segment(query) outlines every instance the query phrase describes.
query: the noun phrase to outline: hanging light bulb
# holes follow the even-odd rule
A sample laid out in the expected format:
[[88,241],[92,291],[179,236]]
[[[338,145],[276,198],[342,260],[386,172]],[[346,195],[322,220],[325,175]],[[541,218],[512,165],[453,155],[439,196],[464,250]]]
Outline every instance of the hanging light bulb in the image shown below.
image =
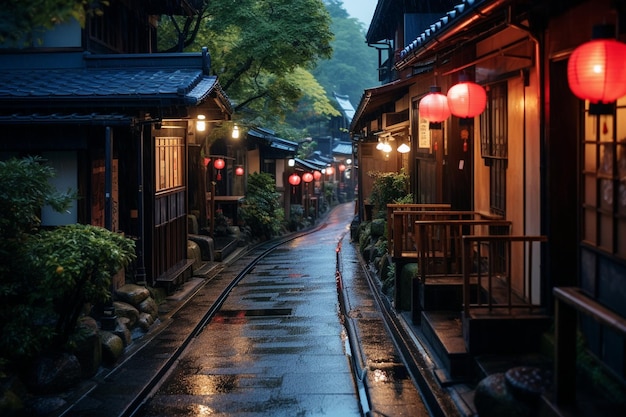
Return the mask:
[[200,132],[204,132],[206,129],[206,117],[203,115],[201,114],[197,116],[196,126],[196,130]]

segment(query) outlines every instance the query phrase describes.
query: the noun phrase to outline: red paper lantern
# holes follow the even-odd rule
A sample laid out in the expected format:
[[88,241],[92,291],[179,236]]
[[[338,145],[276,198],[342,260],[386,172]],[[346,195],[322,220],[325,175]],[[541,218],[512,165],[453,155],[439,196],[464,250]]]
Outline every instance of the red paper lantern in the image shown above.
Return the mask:
[[299,176],[295,173],[294,173],[290,175],[288,179],[289,183],[293,186],[297,186],[300,184],[301,180],[300,176]]
[[430,93],[422,98],[419,103],[419,113],[421,117],[432,123],[438,123],[443,121],[448,118],[451,114],[449,109],[447,97],[441,93],[441,87],[430,87]]
[[451,114],[460,118],[472,118],[482,113],[485,109],[487,97],[485,89],[481,86],[473,82],[467,81],[463,81],[456,84],[449,89],[447,93],[447,101]]
[[326,174],[329,175],[329,176],[334,174],[334,168],[332,167],[327,167],[326,170]]
[[238,176],[242,176],[244,175],[244,171],[243,167],[236,167],[235,172],[236,175]]
[[313,172],[313,176],[316,181],[320,180],[322,175],[321,172],[316,170],[316,171]]
[[610,25],[594,26],[592,40],[577,47],[573,52],[568,61],[568,80],[569,86],[574,95],[581,99],[588,100],[594,104],[605,104],[613,102],[626,94],[626,44],[618,41],[614,38],[615,28]]
[[338,167],[340,172],[344,172],[346,168],[347,167],[343,164],[340,164]]
[[312,180],[313,182],[313,174],[309,172],[307,172],[302,175],[302,180],[306,183],[310,183]]
[[220,159],[216,159],[214,163],[214,168],[220,170],[224,168],[225,166],[225,162],[223,159],[219,158]]

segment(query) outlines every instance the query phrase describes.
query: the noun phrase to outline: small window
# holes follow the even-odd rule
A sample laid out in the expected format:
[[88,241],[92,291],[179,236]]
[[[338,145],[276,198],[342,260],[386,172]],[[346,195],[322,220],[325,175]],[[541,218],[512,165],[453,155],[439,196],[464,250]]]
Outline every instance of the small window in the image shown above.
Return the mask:
[[486,165],[490,167],[490,209],[492,213],[504,216],[506,208],[506,174],[508,155],[508,133],[507,110],[507,93],[506,82],[491,85],[487,90],[487,106],[480,118],[481,154]]
[[160,192],[184,186],[184,140],[180,137],[155,137],[155,150],[156,158],[155,171],[156,192]]

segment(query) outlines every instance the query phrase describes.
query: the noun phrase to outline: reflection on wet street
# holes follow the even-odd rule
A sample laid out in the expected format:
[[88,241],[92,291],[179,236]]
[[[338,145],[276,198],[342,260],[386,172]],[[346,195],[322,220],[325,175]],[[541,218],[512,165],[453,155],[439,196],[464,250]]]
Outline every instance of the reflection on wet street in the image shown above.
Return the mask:
[[317,415],[340,416],[359,416],[361,412],[346,345],[346,333],[339,310],[336,280],[336,245],[347,232],[354,213],[353,204],[347,204],[330,214],[321,230],[298,239],[270,253],[237,285],[218,313],[181,357],[178,365],[159,388],[150,402],[141,413],[146,416],[310,416]]

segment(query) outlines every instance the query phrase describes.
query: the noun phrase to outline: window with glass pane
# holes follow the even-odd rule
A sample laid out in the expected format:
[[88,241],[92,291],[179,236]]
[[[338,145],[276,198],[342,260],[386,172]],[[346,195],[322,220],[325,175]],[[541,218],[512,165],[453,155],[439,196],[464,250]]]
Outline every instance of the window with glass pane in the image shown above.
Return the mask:
[[184,177],[183,173],[184,161],[184,142],[182,137],[155,137],[155,153],[156,159],[155,164],[156,174],[155,178],[156,184],[156,191],[159,192],[183,186]]

